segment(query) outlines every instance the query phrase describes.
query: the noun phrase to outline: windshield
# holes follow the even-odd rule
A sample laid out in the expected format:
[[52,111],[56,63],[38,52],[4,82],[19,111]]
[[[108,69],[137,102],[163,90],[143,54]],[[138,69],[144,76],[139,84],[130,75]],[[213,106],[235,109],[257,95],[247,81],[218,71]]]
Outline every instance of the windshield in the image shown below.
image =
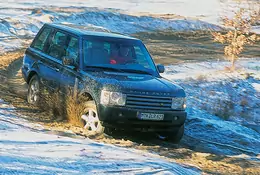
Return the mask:
[[103,38],[86,39],[83,41],[84,65],[84,69],[91,68],[96,68],[100,69],[105,68],[103,69],[111,68],[110,70],[117,71],[115,70],[126,72],[130,72],[144,74],[149,74],[156,75],[158,74],[155,66],[150,55],[145,47],[141,41],[124,39],[109,39],[102,37]]

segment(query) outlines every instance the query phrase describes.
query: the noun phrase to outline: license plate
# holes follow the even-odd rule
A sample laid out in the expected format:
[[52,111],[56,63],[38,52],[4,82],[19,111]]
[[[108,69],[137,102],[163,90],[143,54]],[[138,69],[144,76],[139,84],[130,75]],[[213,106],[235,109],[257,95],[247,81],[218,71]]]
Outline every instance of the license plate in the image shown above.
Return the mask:
[[154,120],[159,121],[164,119],[164,114],[160,114],[150,113],[137,113],[137,117],[142,120]]

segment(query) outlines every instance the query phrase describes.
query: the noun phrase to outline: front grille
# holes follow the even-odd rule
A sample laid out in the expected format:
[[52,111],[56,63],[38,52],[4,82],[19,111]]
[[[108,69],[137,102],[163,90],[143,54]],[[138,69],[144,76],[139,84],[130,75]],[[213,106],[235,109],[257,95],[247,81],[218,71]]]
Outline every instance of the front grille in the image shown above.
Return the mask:
[[137,109],[141,109],[158,110],[172,110],[171,107],[172,102],[172,98],[166,97],[154,96],[136,95],[132,95],[127,94],[126,103],[126,107]]

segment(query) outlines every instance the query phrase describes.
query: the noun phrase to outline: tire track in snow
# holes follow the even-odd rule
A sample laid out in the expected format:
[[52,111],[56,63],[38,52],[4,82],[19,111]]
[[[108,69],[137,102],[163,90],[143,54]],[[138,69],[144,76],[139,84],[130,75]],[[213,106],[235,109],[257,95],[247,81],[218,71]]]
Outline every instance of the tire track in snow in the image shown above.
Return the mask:
[[66,137],[62,137],[52,134],[48,134],[43,131],[35,129],[25,120],[18,119],[13,112],[13,108],[7,105],[0,101],[0,125],[4,130],[0,129],[0,174],[80,174],[84,173],[99,174],[127,174],[148,173],[152,172],[157,173],[182,174],[198,174],[199,170],[194,170],[171,162],[171,163],[147,153],[142,152],[131,149],[122,148],[107,144],[96,143],[87,139],[77,139]]

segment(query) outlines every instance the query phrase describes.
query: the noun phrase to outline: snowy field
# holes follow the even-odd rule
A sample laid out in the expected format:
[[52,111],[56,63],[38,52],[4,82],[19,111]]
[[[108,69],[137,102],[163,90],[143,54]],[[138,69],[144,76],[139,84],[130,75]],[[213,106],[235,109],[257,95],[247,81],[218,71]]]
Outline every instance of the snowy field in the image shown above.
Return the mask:
[[[188,102],[189,102],[188,106],[197,106],[211,112],[213,114],[217,114],[218,111],[226,111],[226,116],[223,114],[219,116],[226,117],[224,118],[240,122],[241,124],[251,124],[260,125],[260,59],[242,59],[237,62],[237,71],[231,73],[223,68],[230,66],[230,62],[220,61],[216,61],[196,63],[188,63],[168,66],[166,72],[163,76],[181,85],[185,88],[189,98]],[[250,123],[245,122],[250,121]]]
[[[10,0],[0,2],[0,52],[9,51],[22,47],[24,44],[28,44],[26,39],[31,39],[38,31],[41,26],[45,23],[69,23],[91,27],[102,28],[114,32],[118,32],[126,34],[130,34],[143,31],[170,30],[180,31],[195,30],[218,30],[221,28],[216,25],[219,7],[219,2],[216,0],[209,0],[191,1],[185,0],[181,1],[177,0],[165,1],[152,1],[148,0],[140,1],[122,1],[116,0],[102,1],[85,1],[77,0],[72,2],[68,0],[53,1],[48,0],[46,1]],[[176,14],[181,16],[171,19],[164,19],[157,17],[152,17],[148,14]]]
[[[200,0],[196,1],[184,0],[169,0],[165,1],[137,0],[134,1],[130,0],[123,1],[115,0],[86,1],[78,0],[73,1],[67,0],[58,0],[60,1],[44,0],[32,1],[26,0],[10,0],[0,2],[0,53],[6,51],[10,51],[21,47],[28,43],[28,39],[32,39],[44,23],[67,23],[86,26],[87,27],[102,29],[125,34],[132,34],[138,32],[164,30],[182,31],[207,30],[221,30],[219,18],[221,14],[227,14],[232,11],[218,1],[220,0]],[[169,15],[169,19],[161,18],[161,15],[165,16]],[[255,27],[254,31],[258,32],[260,27]]]
[[97,1],[95,0],[90,0],[86,1],[80,0],[60,0],[56,1],[50,0],[9,0],[0,2],[1,8],[40,8],[48,6],[69,7],[73,6],[80,7],[89,7],[108,8],[117,9],[123,12],[132,13],[140,13],[163,14],[177,14],[182,16],[199,18],[209,22],[217,22],[218,15],[221,11],[221,5],[219,0],[198,0],[194,1],[186,0],[163,0],[159,1],[153,0],[102,0]]
[[97,143],[88,139],[72,138],[63,137],[46,133],[41,125],[33,125],[22,119],[17,117],[13,107],[6,104],[0,99],[0,174],[55,174],[138,174],[153,173],[158,174],[178,174],[182,175],[199,174],[199,170],[193,170],[190,168],[184,167],[173,162],[168,162],[159,158],[155,155],[144,152],[131,149],[120,148],[115,146]]
[[2,20],[0,17],[0,52],[8,50],[13,50],[23,46],[26,42],[26,39],[32,39],[40,29],[44,23],[60,23],[80,25],[96,30],[103,30],[120,33],[127,34],[131,34],[139,32],[149,31],[164,30],[184,31],[199,30],[217,30],[221,29],[218,26],[205,22],[196,19],[192,20],[180,19],[173,20],[144,16],[139,17],[120,13],[116,11],[110,10],[100,10],[91,8],[87,8],[79,12],[72,13],[70,12],[76,9],[66,9],[69,11],[62,12],[52,8],[47,10],[45,9],[25,9],[22,13],[18,15],[10,16],[3,15]]
[[[218,15],[221,11],[221,6],[217,0],[166,0],[159,1],[143,0],[128,0],[124,1],[114,0],[85,1],[79,0],[72,1],[68,0],[61,0],[57,1],[47,0],[34,1],[30,0],[9,0],[0,2],[0,54],[24,47],[33,37],[44,23],[69,23],[81,25],[91,28],[106,30],[128,34],[144,31],[169,30],[180,31],[203,30],[219,30]],[[215,62],[187,63],[167,66],[166,71],[163,76],[179,84],[185,88],[188,97],[188,117],[185,134],[196,139],[209,141],[207,151],[218,154],[231,155],[247,154],[259,160],[260,150],[260,59],[244,59],[238,62],[239,70],[231,74],[223,70],[229,63],[223,61]],[[195,174],[199,172],[159,158],[155,155],[134,150],[121,148],[111,145],[99,144],[87,139],[62,137],[46,133],[41,126],[31,124],[19,118],[15,112],[14,108],[0,101],[0,174],[13,174],[20,172],[27,174],[58,174],[81,174],[85,172],[100,174],[112,173],[141,174],[150,172],[161,174]],[[154,16],[148,14],[168,14],[166,13],[181,15],[170,19],[165,19]]]
[[[162,76],[182,86],[187,93],[188,119],[186,126],[186,134],[196,138],[222,144],[230,145],[234,147],[240,148],[248,153],[252,153],[255,155],[260,155],[260,63],[259,65],[260,59],[243,59],[237,62],[238,71],[231,73],[222,69],[226,66],[230,66],[230,62],[219,61],[221,62],[211,62],[189,63],[167,66],[166,71]],[[237,150],[225,149],[214,147],[211,151],[217,154],[222,153],[229,155],[237,154]]]

